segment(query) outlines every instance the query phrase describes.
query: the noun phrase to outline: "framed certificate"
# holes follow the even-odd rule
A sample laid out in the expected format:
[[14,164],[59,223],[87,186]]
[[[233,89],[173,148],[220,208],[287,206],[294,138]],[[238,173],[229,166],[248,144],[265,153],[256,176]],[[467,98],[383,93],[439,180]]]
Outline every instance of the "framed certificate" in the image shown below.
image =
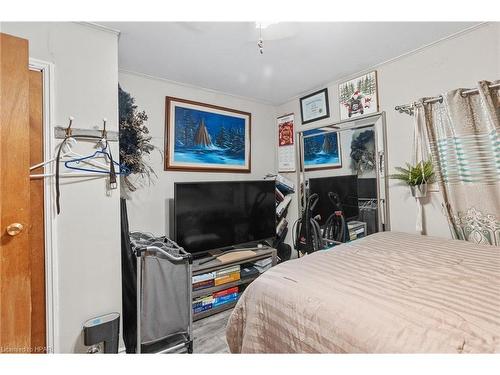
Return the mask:
[[308,123],[329,117],[329,111],[328,92],[327,88],[321,90],[308,95],[304,97],[300,98],[300,105],[302,121],[302,125]]

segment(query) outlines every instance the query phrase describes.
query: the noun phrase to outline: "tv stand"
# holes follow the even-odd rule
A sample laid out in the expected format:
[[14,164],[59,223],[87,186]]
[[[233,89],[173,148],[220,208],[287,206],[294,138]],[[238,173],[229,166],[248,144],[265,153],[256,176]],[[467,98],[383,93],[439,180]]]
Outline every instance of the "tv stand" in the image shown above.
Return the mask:
[[253,244],[249,245],[234,246],[230,246],[214,250],[209,251],[205,253],[202,253],[198,256],[194,255],[194,259],[201,259],[198,263],[200,265],[210,262],[218,257],[228,253],[246,251],[244,250],[252,251],[264,249],[269,248],[269,246],[264,246],[261,244]]
[[[225,251],[212,251],[209,257],[202,258],[193,260],[192,271],[193,276],[199,275],[223,269],[235,265],[239,265],[256,262],[262,259],[272,258],[271,266],[277,265],[277,254],[276,249],[265,246],[264,247],[242,248],[235,248]],[[193,299],[202,296],[207,295],[236,286],[244,286],[249,284],[261,275],[256,276],[238,280],[228,283],[198,290],[192,292]],[[237,301],[235,301],[199,313],[193,314],[193,320],[195,321],[215,314],[233,308]],[[229,260],[224,255],[234,254]]]
[[257,242],[248,244],[240,245],[232,245],[212,250],[204,251],[206,252],[192,253],[193,259],[199,259],[203,258],[205,260],[208,258],[213,257],[212,253],[213,254],[225,253],[233,251],[251,250],[263,248],[269,246],[263,244],[261,242]]

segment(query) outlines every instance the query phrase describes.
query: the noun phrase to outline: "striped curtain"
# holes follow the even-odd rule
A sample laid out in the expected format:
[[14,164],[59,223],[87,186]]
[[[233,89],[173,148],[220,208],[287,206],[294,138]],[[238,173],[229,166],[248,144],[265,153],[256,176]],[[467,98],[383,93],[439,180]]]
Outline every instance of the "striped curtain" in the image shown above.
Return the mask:
[[425,97],[416,108],[416,118],[424,122],[437,178],[444,200],[444,206],[453,238],[475,242],[500,246],[500,140],[498,133],[500,126],[500,90],[489,88],[490,82],[482,81],[478,83],[478,94],[463,95],[461,89],[451,91],[442,95],[442,102],[424,103]]

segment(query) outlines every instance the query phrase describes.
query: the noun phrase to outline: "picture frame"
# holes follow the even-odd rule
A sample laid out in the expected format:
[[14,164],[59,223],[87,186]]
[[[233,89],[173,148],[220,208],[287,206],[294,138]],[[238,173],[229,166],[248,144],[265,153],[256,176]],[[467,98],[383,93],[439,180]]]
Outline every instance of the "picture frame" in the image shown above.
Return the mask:
[[251,113],[220,106],[184,99],[167,96],[165,110],[166,121],[165,130],[165,152],[164,169],[177,171],[251,173]]
[[378,92],[377,71],[373,71],[342,83],[338,85],[340,113],[340,119],[343,120],[379,112],[379,107]]
[[323,119],[330,117],[328,94],[328,88],[323,89],[312,93],[300,98],[300,105],[302,125]]
[[314,129],[303,132],[303,150],[304,170],[306,171],[342,168],[342,154],[340,138],[338,132],[330,131],[326,131],[319,129]]

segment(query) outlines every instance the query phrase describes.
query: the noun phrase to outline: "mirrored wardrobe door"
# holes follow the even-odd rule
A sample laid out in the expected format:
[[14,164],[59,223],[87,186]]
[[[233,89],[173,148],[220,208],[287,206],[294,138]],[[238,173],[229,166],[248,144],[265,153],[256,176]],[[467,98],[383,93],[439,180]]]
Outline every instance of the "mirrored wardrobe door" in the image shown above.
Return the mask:
[[297,176],[301,184],[298,195],[299,211],[299,220],[296,233],[296,245],[306,252],[315,251],[339,242],[345,242],[387,229],[385,171],[386,171],[384,154],[385,146],[385,127],[383,115],[378,115],[361,122],[354,121],[307,129],[299,133],[299,165]]

